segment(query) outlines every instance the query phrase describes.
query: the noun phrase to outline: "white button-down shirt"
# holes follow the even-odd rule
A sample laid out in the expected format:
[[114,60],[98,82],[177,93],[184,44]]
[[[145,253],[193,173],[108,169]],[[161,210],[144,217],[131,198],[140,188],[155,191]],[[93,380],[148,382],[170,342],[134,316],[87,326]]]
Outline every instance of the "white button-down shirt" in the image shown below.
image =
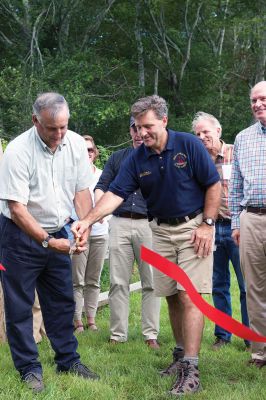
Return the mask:
[[63,227],[70,216],[73,205],[73,201],[76,193],[85,189],[89,188],[93,178],[91,168],[88,161],[88,157],[85,140],[79,135],[68,130],[63,140],[54,153],[51,151],[41,139],[35,127],[32,127],[9,143],[4,154],[0,167],[0,188],[1,210],[6,217],[11,218],[7,200],[12,200],[26,205],[29,212],[46,231],[51,232],[55,232],[59,230]]

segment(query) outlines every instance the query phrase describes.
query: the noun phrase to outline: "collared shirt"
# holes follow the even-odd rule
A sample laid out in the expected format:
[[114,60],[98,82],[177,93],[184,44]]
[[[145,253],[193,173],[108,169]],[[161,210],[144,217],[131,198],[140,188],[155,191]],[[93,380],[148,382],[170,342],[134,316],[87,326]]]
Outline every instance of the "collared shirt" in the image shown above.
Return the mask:
[[229,189],[229,206],[231,211],[232,221],[232,229],[239,229],[240,225],[239,217],[242,210],[245,206],[262,207],[266,207],[266,132],[262,131],[260,122],[258,122],[242,131],[236,136],[234,148],[231,179]]
[[219,175],[214,164],[205,148],[199,139],[192,134],[168,130],[168,140],[165,148],[159,155],[143,144],[130,155],[122,164],[118,175],[114,181],[110,186],[109,190],[115,194],[125,199],[133,192],[140,187],[143,196],[146,201],[149,214],[154,217],[168,218],[185,216],[190,214],[204,206],[206,188],[211,185],[219,181]]
[[[101,176],[95,188],[95,189],[99,189],[104,192],[108,191],[109,187],[112,182],[116,177],[120,169],[121,164],[128,156],[134,152],[134,147],[129,147],[124,149],[114,152],[110,157],[105,166]],[[147,215],[147,210],[146,201],[144,200],[140,190],[134,190],[127,198],[113,213],[113,215],[119,215],[119,213],[128,212],[132,212],[144,215]]]
[[35,127],[32,127],[9,143],[4,154],[0,169],[0,187],[1,211],[6,217],[11,218],[7,200],[12,200],[26,205],[29,212],[45,230],[52,233],[58,231],[65,225],[66,221],[70,216],[73,205],[73,201],[76,193],[89,187],[92,180],[92,174],[88,159],[87,151],[85,141],[80,135],[68,130],[63,140],[54,153],[49,149],[39,136]]
[[228,202],[230,176],[231,174],[231,169],[233,154],[233,144],[227,144],[221,140],[222,145],[221,150],[218,154],[215,160],[215,164],[218,172],[220,176],[222,188],[221,200],[221,204],[219,209],[218,218],[221,217],[225,219],[230,219],[231,217]]

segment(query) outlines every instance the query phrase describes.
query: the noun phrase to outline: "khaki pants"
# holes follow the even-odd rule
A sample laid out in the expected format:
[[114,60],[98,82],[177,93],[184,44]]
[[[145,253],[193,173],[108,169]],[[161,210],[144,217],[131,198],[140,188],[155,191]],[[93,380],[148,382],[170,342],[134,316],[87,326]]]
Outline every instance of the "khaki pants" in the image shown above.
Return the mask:
[[73,255],[72,260],[72,271],[74,294],[75,303],[76,303],[74,316],[74,320],[81,320],[82,316],[82,310],[84,305],[85,312],[88,317],[95,317],[98,305],[98,301],[100,290],[100,278],[108,245],[108,235],[101,235],[97,236],[90,236],[89,238],[87,250],[81,254]]
[[[246,282],[246,291],[248,315],[251,329],[264,336],[266,336],[266,228],[266,215],[262,215],[254,214],[249,212],[243,211],[240,217],[240,259],[243,275]],[[252,350],[252,358],[266,360],[266,343],[256,342],[252,342],[251,346]]]
[[133,268],[134,260],[137,260],[142,288],[142,330],[145,340],[152,339],[156,339],[159,331],[160,305],[160,299],[155,297],[153,285],[153,271],[151,266],[140,259],[140,250],[141,244],[151,249],[151,232],[147,219],[142,219],[136,220],[128,218],[122,218],[113,216],[109,222],[110,235],[109,248],[110,270],[110,284],[109,301],[111,317],[110,318],[110,325],[111,339],[122,342],[127,341],[128,331],[129,301],[129,286]]
[[43,336],[47,335],[46,334],[41,310],[37,293],[35,290],[35,299],[32,310],[33,316],[33,334],[35,342],[37,343],[41,342]]
[[[187,222],[176,226],[172,226],[165,224],[157,225],[156,221],[154,220],[150,222],[153,238],[152,247],[153,245],[153,250],[174,263],[179,265],[186,273],[199,293],[211,293],[212,291],[213,252],[207,258],[198,258],[194,250],[194,245],[190,242],[192,233],[202,222],[202,214],[199,214],[197,217]],[[167,297],[178,293],[178,290],[185,290],[182,286],[174,280],[170,278],[156,269],[154,271],[154,278],[155,292],[157,296]]]

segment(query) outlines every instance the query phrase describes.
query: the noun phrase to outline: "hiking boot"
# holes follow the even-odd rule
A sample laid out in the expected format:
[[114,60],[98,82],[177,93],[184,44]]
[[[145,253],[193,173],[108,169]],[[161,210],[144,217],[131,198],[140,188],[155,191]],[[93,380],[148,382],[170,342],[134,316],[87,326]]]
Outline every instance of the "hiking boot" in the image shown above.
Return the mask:
[[199,370],[197,366],[191,364],[187,361],[182,361],[184,362],[180,362],[181,366],[181,367],[178,374],[177,379],[173,386],[169,392],[169,394],[177,396],[180,396],[188,394],[192,394],[197,392],[201,390],[199,375]]
[[44,388],[42,376],[40,373],[36,372],[29,372],[23,377],[23,381],[25,382],[29,389],[30,389],[35,393],[43,392]]
[[180,360],[183,358],[184,354],[184,352],[174,348],[173,353],[173,361],[169,366],[164,369],[159,371],[160,376],[163,377],[172,376],[177,374],[181,368],[180,364]]
[[82,377],[86,379],[97,380],[101,378],[97,375],[97,374],[93,372],[87,367],[79,361],[78,361],[74,363],[67,372],[72,373],[70,374],[76,375]]
[[217,351],[221,349],[223,347],[229,344],[231,342],[222,339],[218,337],[216,337],[214,344],[212,346],[212,350]]

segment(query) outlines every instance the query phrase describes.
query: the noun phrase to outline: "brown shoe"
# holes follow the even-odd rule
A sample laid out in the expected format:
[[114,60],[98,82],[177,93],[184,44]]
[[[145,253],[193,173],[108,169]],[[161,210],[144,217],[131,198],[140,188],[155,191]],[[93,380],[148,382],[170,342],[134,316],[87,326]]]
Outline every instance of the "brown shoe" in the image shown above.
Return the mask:
[[264,360],[253,358],[255,359],[252,359],[248,361],[248,365],[253,365],[258,368],[263,368],[261,367],[266,366],[266,360]]
[[216,337],[216,339],[213,345],[212,346],[212,350],[216,351],[220,350],[223,347],[229,344],[231,342],[227,341],[226,341],[220,338]]
[[182,361],[184,362],[180,362],[181,366],[181,367],[178,374],[177,379],[173,386],[169,392],[171,394],[176,396],[180,396],[188,394],[192,394],[197,392],[201,390],[198,367],[193,365],[186,361]]
[[157,340],[155,339],[149,339],[144,342],[148,345],[147,346],[153,349],[159,349],[160,347],[160,346]]

